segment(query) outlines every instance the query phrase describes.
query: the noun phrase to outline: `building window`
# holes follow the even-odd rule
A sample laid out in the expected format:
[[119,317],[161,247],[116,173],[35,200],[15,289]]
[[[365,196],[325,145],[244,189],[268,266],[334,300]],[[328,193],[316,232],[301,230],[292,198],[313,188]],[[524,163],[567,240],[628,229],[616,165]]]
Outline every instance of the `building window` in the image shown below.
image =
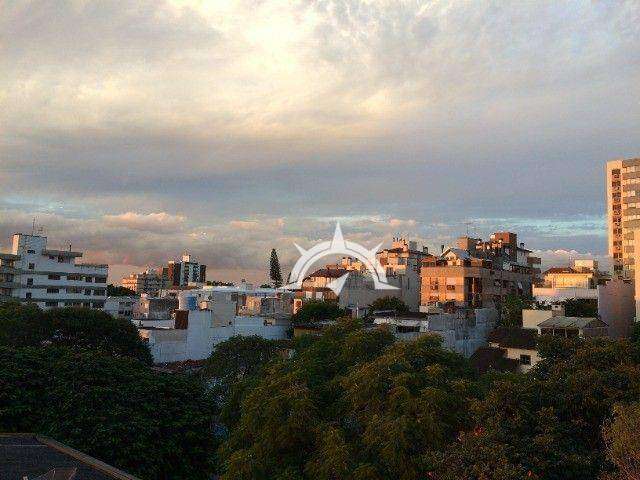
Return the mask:
[[32,294],[31,292],[27,292],[25,295],[26,300],[27,299],[31,299],[32,298]]
[[95,279],[95,283],[106,283],[107,279],[106,277],[96,277]]
[[28,268],[30,270],[34,270],[35,268],[35,264],[33,263],[29,263]]
[[27,281],[27,286],[32,286],[33,284],[33,278],[28,278]]
[[45,301],[45,306],[48,307],[56,307],[58,306],[58,302],[56,301],[47,301],[46,303]]
[[35,250],[29,249],[27,251],[28,254],[34,254],[36,253]]
[[521,354],[520,357],[520,363],[523,365],[531,365],[531,356],[529,355]]
[[46,292],[51,294],[54,293],[59,293],[59,289],[57,288],[47,288]]
[[60,275],[54,274],[50,274],[49,276],[48,274],[48,279],[51,280],[60,280]]
[[48,256],[49,260],[55,260],[55,256],[51,255]]
[[91,289],[85,289],[84,294],[86,296],[90,296],[91,294]]

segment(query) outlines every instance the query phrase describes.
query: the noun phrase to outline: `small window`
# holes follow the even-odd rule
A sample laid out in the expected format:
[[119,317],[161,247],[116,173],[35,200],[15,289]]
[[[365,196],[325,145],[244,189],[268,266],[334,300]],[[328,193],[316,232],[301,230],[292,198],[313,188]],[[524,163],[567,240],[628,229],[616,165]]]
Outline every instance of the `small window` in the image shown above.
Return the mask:
[[29,249],[27,251],[28,254],[34,254],[36,253],[35,250]]
[[32,286],[33,284],[33,278],[28,278],[27,281],[27,286]]
[[34,270],[35,268],[35,264],[33,263],[29,263],[28,268],[30,270]]
[[56,307],[58,306],[58,302],[56,301],[47,301],[46,303],[45,301],[45,306],[48,307]]
[[59,289],[57,288],[48,288],[47,291],[47,293],[51,294],[54,293],[59,293]]
[[522,354],[521,356],[520,354],[520,363],[523,365],[531,365],[531,356]]
[[55,256],[51,255],[48,256],[49,260],[55,260]]
[[32,294],[31,292],[27,292],[25,295],[26,300],[27,299],[31,299],[32,298]]
[[51,280],[60,280],[60,275],[54,274],[50,274],[49,276],[48,274],[48,279]]

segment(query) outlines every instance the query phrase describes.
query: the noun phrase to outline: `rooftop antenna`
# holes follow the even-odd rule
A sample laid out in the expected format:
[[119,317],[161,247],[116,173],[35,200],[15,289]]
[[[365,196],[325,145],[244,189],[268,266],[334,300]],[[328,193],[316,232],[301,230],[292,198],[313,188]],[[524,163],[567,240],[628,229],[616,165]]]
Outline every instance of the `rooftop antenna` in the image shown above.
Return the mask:
[[471,221],[465,221],[464,224],[466,227],[466,235],[468,238],[469,234],[469,230],[470,226],[473,226],[473,222]]

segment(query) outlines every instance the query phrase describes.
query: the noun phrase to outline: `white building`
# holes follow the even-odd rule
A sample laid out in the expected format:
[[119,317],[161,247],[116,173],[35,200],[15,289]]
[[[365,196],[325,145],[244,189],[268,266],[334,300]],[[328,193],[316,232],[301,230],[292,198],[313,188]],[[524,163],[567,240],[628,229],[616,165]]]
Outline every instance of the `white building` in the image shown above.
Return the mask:
[[469,357],[480,347],[486,345],[489,332],[495,327],[498,317],[498,311],[493,308],[481,308],[473,310],[461,310],[454,314],[440,311],[402,314],[392,313],[388,314],[382,313],[374,314],[374,325],[387,325],[397,338],[407,340],[414,339],[426,334],[436,334],[443,338],[443,347]]
[[[76,263],[76,259],[83,256],[81,251],[47,249],[47,240],[46,236],[22,234],[13,235],[12,254],[2,254],[2,261],[6,268],[0,267],[0,275],[12,275],[11,288],[5,288],[0,294],[24,302],[32,302],[43,308],[71,306],[81,306],[95,308],[103,308],[106,300],[108,265],[88,264]],[[11,268],[11,273],[1,271]]]
[[139,327],[140,336],[148,343],[155,363],[169,363],[188,360],[200,360],[209,357],[216,345],[236,335],[248,336],[256,335],[269,339],[286,339],[289,330],[293,296],[290,292],[267,288],[254,288],[245,284],[238,287],[207,287],[180,292],[178,309],[174,313],[173,323],[167,327],[165,319],[154,323],[141,321],[143,326]]
[[105,301],[103,310],[115,318],[119,318],[131,320],[133,317],[134,308],[140,298],[133,296],[108,296]]

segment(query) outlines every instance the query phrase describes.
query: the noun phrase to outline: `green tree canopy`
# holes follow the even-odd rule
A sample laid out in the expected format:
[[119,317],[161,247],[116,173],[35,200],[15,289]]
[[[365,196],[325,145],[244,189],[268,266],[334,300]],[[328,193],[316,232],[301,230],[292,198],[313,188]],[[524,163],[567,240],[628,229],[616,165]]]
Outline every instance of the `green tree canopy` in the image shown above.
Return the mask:
[[[509,375],[495,381],[482,401],[478,402],[475,409],[476,418],[474,428],[461,436],[435,463],[434,471],[436,478],[452,479],[511,478],[534,478],[557,480],[596,478],[611,469],[611,464],[607,461],[601,433],[603,424],[609,418],[616,403],[633,401],[640,398],[640,368],[636,347],[626,342],[603,340],[591,340],[574,346],[571,355],[555,355],[545,360],[526,375]],[[503,473],[493,476],[488,473],[487,467]],[[487,464],[488,451],[498,452]]]
[[216,393],[223,398],[228,395],[232,387],[246,378],[258,374],[267,363],[285,349],[289,342],[285,340],[269,340],[259,336],[233,336],[228,340],[217,344],[211,355],[206,361],[201,373],[204,378],[215,386]]
[[156,372],[133,358],[108,356],[100,352],[72,350],[64,347],[47,347],[0,348],[0,432],[35,432],[49,436],[119,468],[146,479],[210,479],[212,455],[211,408],[201,384],[191,377]]
[[275,249],[272,249],[270,256],[270,279],[272,280],[274,287],[278,288],[282,286],[282,277],[279,260]]
[[371,312],[376,311],[388,310],[392,310],[398,313],[405,313],[409,311],[409,309],[407,306],[400,298],[391,296],[384,296],[386,297],[381,297],[375,300],[370,304],[369,308]]
[[612,473],[608,478],[612,480],[636,480],[640,478],[640,425],[640,402],[634,402],[630,404],[619,404],[614,407],[614,419],[605,424],[603,431],[608,459],[616,466],[617,471]]
[[320,337],[297,339],[294,345],[295,353],[292,358],[271,363],[259,380],[246,390],[241,402],[240,415],[219,455],[224,459],[223,479],[289,479],[396,478],[413,479],[423,478],[425,452],[443,448],[455,438],[456,432],[470,424],[469,400],[474,394],[471,369],[464,358],[441,348],[439,337],[425,336],[414,342],[395,343],[392,335],[383,329],[363,329],[360,321],[342,318],[337,325],[325,329]]
[[530,308],[534,303],[534,299],[531,297],[527,297],[514,294],[510,294],[505,297],[500,310],[502,310],[501,321],[502,326],[507,327],[522,327],[522,310]]
[[597,299],[578,299],[570,298],[572,299],[567,299],[562,302],[565,308],[565,315],[571,317],[598,317],[598,312]]
[[141,339],[135,326],[127,320],[114,318],[101,310],[73,307],[54,309],[43,311],[31,304],[6,303],[0,305],[0,345],[11,346],[38,346],[51,344],[79,348],[99,350],[115,356],[130,356],[149,364],[153,361],[147,346]]
[[333,320],[342,317],[346,315],[346,311],[340,307],[336,302],[313,300],[304,303],[300,309],[292,316],[291,321],[295,324],[299,325],[300,324],[310,323],[327,320]]

